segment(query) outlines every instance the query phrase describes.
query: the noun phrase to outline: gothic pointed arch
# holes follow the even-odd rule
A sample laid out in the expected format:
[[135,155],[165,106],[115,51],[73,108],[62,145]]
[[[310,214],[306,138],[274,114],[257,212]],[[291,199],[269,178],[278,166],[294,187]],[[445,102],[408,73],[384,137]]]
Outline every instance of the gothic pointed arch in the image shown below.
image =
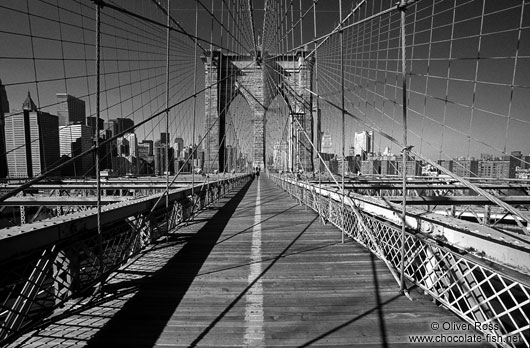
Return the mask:
[[[205,99],[205,133],[207,137],[204,147],[204,166],[206,170],[212,171],[216,170],[224,171],[225,155],[225,146],[223,142],[226,134],[226,113],[232,102],[238,95],[243,95],[250,107],[251,113],[250,117],[253,122],[252,165],[264,168],[266,163],[265,113],[272,100],[281,94],[287,98],[292,98],[292,102],[288,104],[293,106],[292,111],[310,134],[312,134],[312,102],[309,92],[312,82],[312,65],[305,58],[305,50],[293,55],[269,57],[265,54],[259,59],[252,55],[243,55],[225,54],[219,51],[212,51],[202,57],[205,67],[205,78],[206,86],[210,86],[206,92]],[[300,148],[307,153],[298,155],[307,167],[311,166],[311,148],[306,144]]]

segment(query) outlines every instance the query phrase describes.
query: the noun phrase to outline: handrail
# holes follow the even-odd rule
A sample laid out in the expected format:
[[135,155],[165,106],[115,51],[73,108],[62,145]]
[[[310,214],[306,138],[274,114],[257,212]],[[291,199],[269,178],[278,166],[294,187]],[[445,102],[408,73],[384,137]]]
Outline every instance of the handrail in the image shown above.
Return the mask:
[[101,237],[97,232],[96,210],[92,209],[0,231],[0,267],[3,271],[0,277],[0,345],[7,344],[74,297],[84,297],[94,293],[94,286],[105,281],[109,275],[154,241],[174,230],[181,224],[191,220],[195,211],[191,206],[198,205],[197,209],[202,209],[216,201],[232,188],[239,187],[250,180],[250,174],[243,174],[212,182],[205,186],[200,183],[194,187],[180,188],[170,191],[168,209],[164,203],[155,206],[162,193],[104,206],[101,212]]
[[[526,235],[490,236],[495,230],[489,227],[442,216],[436,216],[412,207],[407,207],[404,275],[410,284],[414,283],[439,302],[486,335],[497,338],[497,343],[504,347],[530,346],[530,325],[528,321],[527,310],[530,303],[530,278],[528,270],[530,266],[530,241]],[[384,261],[393,272],[400,272],[401,224],[398,205],[375,198],[348,193],[346,199],[348,203],[345,210],[341,209],[340,190],[325,189],[289,178],[271,174],[270,178],[299,201],[323,216],[325,220],[344,230],[346,234]]]

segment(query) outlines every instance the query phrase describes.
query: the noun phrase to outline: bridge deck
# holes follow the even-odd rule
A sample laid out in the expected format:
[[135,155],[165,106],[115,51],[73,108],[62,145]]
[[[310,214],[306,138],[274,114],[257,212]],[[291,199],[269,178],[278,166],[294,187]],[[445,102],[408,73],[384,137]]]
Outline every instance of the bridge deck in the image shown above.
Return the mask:
[[[240,192],[224,199],[215,207],[203,213],[191,224],[149,249],[115,275],[106,286],[106,296],[60,316],[41,330],[29,333],[15,343],[25,346],[85,345],[91,347],[123,345],[148,347],[155,346],[187,347],[191,346],[232,347],[236,346],[263,347],[283,346],[292,347],[321,346],[326,347],[409,346],[409,335],[481,335],[475,331],[458,330],[455,324],[451,330],[431,331],[431,323],[463,323],[456,316],[438,307],[417,292],[413,292],[414,302],[399,294],[397,284],[382,262],[352,241],[341,244],[339,231],[330,225],[323,225],[317,215],[298,205],[270,181],[263,178],[254,181]],[[464,343],[465,348],[485,345]]]

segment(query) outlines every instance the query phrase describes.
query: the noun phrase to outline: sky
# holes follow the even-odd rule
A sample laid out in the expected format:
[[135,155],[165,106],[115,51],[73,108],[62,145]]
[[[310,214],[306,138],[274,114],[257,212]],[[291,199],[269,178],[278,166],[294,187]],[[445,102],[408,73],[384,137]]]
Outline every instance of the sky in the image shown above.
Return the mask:
[[[462,156],[478,156],[483,152],[497,155],[516,150],[530,154],[530,1],[444,1],[422,0],[407,10],[407,63],[409,144],[433,159]],[[33,0],[24,1],[4,0],[0,5],[0,35],[4,49],[0,55],[0,78],[6,87],[11,109],[19,109],[28,91],[36,103],[44,110],[56,114],[55,93],[67,92],[86,101],[87,115],[95,115],[95,25],[93,4],[87,1]],[[361,24],[354,24],[391,6],[392,0],[369,1],[346,23],[352,26],[344,31],[345,108],[362,121],[348,117],[344,126],[338,109],[321,102],[323,128],[332,134],[334,147],[339,153],[342,128],[346,133],[346,148],[353,145],[353,132],[375,128],[402,141],[401,80],[399,72],[399,14],[379,16]],[[102,12],[102,118],[131,117],[138,123],[165,108],[165,29],[136,19],[105,7]],[[195,48],[193,40],[181,34],[173,34],[170,52],[171,56],[169,106],[176,105],[170,112],[170,133],[184,138],[189,144],[194,123],[196,137],[204,132],[204,93],[193,94],[205,87],[202,51]],[[198,37],[202,39],[201,46],[209,50],[209,41],[236,52],[243,51],[235,41],[244,42],[248,34],[248,22],[235,29],[221,0],[202,0],[198,14]],[[319,94],[340,105],[340,53],[339,34],[334,34],[320,46],[317,55]],[[317,9],[317,37],[327,34],[339,23],[338,0],[320,0]],[[195,31],[195,0],[180,0],[170,2],[171,15],[189,34]],[[165,23],[165,17],[152,1],[114,1],[120,6],[160,23]],[[294,29],[294,47],[313,40],[313,18],[310,12]],[[137,129],[139,138],[156,139],[165,129],[165,117],[159,117]],[[253,1],[255,28],[258,33],[263,29],[264,1]],[[397,153],[400,147],[376,135],[376,150],[382,151],[388,145]],[[226,27],[231,26],[231,35],[210,17],[212,2],[214,15]],[[354,6],[353,2],[343,0],[343,18]],[[293,16],[296,23],[300,12],[299,1],[294,1]],[[303,14],[312,4],[313,0],[301,0]],[[280,21],[285,28],[291,26],[290,13]],[[243,117],[247,109],[230,111]],[[286,47],[293,47],[290,35]]]

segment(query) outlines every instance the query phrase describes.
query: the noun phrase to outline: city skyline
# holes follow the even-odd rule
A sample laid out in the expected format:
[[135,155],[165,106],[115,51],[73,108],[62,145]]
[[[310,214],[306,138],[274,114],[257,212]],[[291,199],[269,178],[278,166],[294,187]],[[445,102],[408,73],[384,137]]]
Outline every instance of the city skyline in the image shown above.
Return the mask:
[[[485,151],[500,156],[516,151],[530,153],[530,116],[526,110],[530,109],[529,41],[525,29],[527,25],[525,15],[521,26],[512,18],[518,18],[522,6],[516,1],[505,2],[503,6],[490,3],[461,5],[435,4],[425,1],[417,3],[415,23],[423,29],[406,36],[412,57],[407,63],[408,82],[409,145],[433,160],[461,157],[477,157]],[[10,0],[4,9],[6,21],[0,24],[9,52],[0,59],[0,77],[5,83],[6,92],[12,107],[29,90],[39,108],[52,114],[58,113],[57,92],[72,95],[85,102],[86,117],[95,117],[95,103],[93,7],[80,3],[61,3],[59,8],[43,3],[29,2],[30,9],[24,4]],[[143,31],[148,27],[145,23],[136,29],[132,24],[121,23],[128,30],[112,33],[113,23],[120,20],[120,15],[105,9],[103,13],[101,118],[108,123],[111,119],[130,118],[136,124],[157,113],[162,115],[135,130],[139,139],[156,140],[156,135],[165,130],[165,77],[165,48],[162,42],[152,43]],[[380,45],[373,67],[351,57],[346,62],[346,75],[352,77],[345,82],[347,116],[344,126],[346,134],[352,135],[357,131],[372,130],[378,135],[374,146],[379,152],[388,146],[396,153],[400,145],[387,140],[381,133],[387,134],[400,142],[402,136],[398,60],[398,38],[396,32],[379,30],[371,34],[350,30],[345,39],[347,48],[370,52],[368,43],[360,46],[355,43],[356,33]],[[192,134],[204,133],[204,93],[182,102],[194,94],[193,85],[198,91],[206,86],[201,52],[193,59],[196,49],[192,40],[176,40],[169,53],[180,64],[170,69],[170,104],[183,102],[169,111],[170,134],[180,133],[186,143],[195,143]],[[320,87],[332,102],[338,102],[336,61],[337,36],[332,36],[315,56],[327,78],[320,77]],[[322,129],[328,129],[339,140],[342,128],[340,111],[322,101]],[[195,9],[194,1],[183,1],[173,8],[172,14],[189,33],[194,31],[194,17],[184,15]],[[320,13],[318,32],[329,32],[334,25]],[[427,24],[429,6],[438,12],[439,24]],[[198,37],[207,38],[211,33],[207,25],[199,25]],[[321,9],[325,11],[338,11],[336,2],[326,2]],[[477,15],[484,12],[482,33],[477,32]],[[303,38],[312,38],[311,25],[304,25]],[[155,11],[151,13],[153,20],[164,22],[164,15]],[[138,2],[132,1],[129,10],[138,12],[141,8]],[[344,148],[350,148],[355,139],[348,135]],[[340,153],[341,141],[333,141],[334,152]],[[213,35],[214,44],[222,45],[221,36]],[[257,11],[264,5],[262,0],[254,3]],[[205,13],[201,10],[198,14],[200,24]],[[294,45],[304,42],[297,36]],[[220,15],[222,10],[216,7],[213,12]],[[195,61],[198,72],[194,80]],[[32,34],[27,30],[31,20]],[[240,139],[245,133],[238,129]],[[262,19],[257,15],[258,26]],[[406,16],[413,23],[411,15]]]
[[[3,115],[2,136],[6,137],[2,143],[5,155],[5,163],[1,177],[16,178],[34,177],[64,161],[64,156],[72,158],[89,150],[92,146],[96,127],[95,117],[86,117],[84,102],[74,96],[63,93],[57,93],[58,102],[56,115],[40,111],[29,92],[19,108],[15,107]],[[127,162],[113,160],[113,152],[104,152],[102,160],[103,169],[114,169],[118,172],[132,172],[140,158],[138,151],[138,143],[153,142],[145,139],[138,141],[134,129],[113,140],[109,145],[118,149],[117,157],[127,158]],[[111,137],[133,127],[134,120],[117,118],[104,123],[102,119],[99,120],[100,137],[104,140],[109,140],[108,131]],[[62,171],[69,176],[81,176],[94,175],[94,155],[88,154],[76,160],[73,164]],[[176,158],[180,159],[179,152],[184,150],[183,138],[177,137],[171,145],[175,148]],[[3,110],[8,110],[8,105],[16,106],[2,93]],[[158,141],[164,137],[165,133],[160,133]]]

